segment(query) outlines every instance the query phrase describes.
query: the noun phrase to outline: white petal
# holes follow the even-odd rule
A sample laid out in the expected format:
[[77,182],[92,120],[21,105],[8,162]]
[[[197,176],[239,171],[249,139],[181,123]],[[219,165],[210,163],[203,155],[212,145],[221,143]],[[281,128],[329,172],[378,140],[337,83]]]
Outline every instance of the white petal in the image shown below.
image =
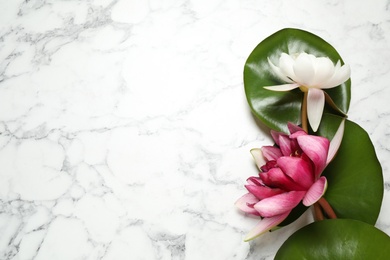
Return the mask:
[[337,69],[336,67],[335,72],[333,76],[329,81],[325,83],[325,85],[320,88],[326,89],[331,88],[338,86],[348,80],[350,77],[351,72],[350,69],[349,65],[346,65],[346,64],[341,67]]
[[303,53],[301,53],[296,59],[293,67],[295,75],[296,75],[296,82],[304,86],[309,86],[311,85],[314,78],[315,73],[313,61],[309,54]]
[[328,58],[326,57],[321,57],[316,59],[315,66],[315,76],[312,83],[312,86],[321,88],[325,83],[329,81],[329,79],[333,76],[334,72],[335,71],[333,62]]
[[341,67],[341,63],[340,60],[338,60],[335,66],[335,71],[336,71]]
[[260,170],[261,167],[266,164],[266,161],[263,156],[262,152],[260,148],[253,148],[255,149],[251,149],[250,152],[252,155],[259,170]]
[[292,80],[295,81],[296,81],[296,76],[293,69],[294,62],[295,62],[293,58],[289,55],[285,53],[282,53],[280,58],[279,61],[279,67],[282,73]]
[[268,57],[268,62],[271,67],[271,68],[276,76],[283,81],[289,83],[293,83],[293,81],[287,77],[284,73],[282,73],[281,69],[273,64],[271,60]]
[[344,118],[330,143],[326,164],[329,164],[332,159],[333,159],[339,148],[341,144],[344,132],[345,120]]
[[246,235],[245,240],[245,241],[249,241],[257,237],[281,223],[284,219],[286,219],[290,212],[286,212],[286,213],[276,216],[269,218],[264,218],[257,224],[255,228],[254,228]]
[[299,87],[299,84],[294,83],[292,84],[287,84],[271,86],[265,86],[264,88],[269,90],[276,91],[288,91],[296,88]]
[[322,90],[314,88],[310,88],[308,92],[307,103],[307,110],[308,120],[313,131],[316,132],[318,128],[321,121],[325,100],[325,96]]

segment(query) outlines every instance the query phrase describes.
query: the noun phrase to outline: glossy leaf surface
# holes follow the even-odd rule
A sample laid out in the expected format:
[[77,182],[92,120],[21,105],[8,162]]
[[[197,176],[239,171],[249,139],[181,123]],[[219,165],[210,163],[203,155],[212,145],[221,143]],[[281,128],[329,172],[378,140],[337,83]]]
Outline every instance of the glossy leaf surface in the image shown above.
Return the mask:
[[389,259],[390,253],[390,237],[386,234],[373,226],[360,221],[345,219],[336,219],[332,220],[326,220],[313,223],[301,229],[288,238],[278,251],[275,257],[276,260],[313,259],[368,259],[385,260]]

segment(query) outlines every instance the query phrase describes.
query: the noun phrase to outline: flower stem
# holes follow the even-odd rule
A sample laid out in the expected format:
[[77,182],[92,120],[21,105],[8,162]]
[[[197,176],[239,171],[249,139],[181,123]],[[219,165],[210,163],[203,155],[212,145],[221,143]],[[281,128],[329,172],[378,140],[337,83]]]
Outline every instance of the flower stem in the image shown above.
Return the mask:
[[312,206],[314,206],[314,215],[315,221],[319,221],[324,220],[324,216],[320,206],[319,203],[316,203]]
[[304,91],[304,95],[302,105],[301,114],[301,118],[302,128],[307,134],[308,132],[308,127],[307,110],[307,101],[308,91]]
[[324,197],[323,197],[318,200],[318,204],[319,204],[326,214],[330,219],[336,219],[337,217],[335,213],[330,205]]

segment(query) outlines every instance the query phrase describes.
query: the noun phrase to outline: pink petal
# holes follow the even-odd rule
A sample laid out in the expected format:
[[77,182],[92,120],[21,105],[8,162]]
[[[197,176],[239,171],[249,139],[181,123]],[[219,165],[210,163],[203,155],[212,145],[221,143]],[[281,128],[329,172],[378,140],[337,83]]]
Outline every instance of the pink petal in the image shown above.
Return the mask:
[[266,165],[266,160],[265,162],[262,152],[263,151],[259,148],[253,148],[255,149],[251,149],[250,151],[253,157],[258,168],[259,170],[265,163]]
[[264,184],[260,178],[258,177],[252,177],[254,176],[250,177],[247,179],[248,185],[255,185],[264,186]]
[[330,143],[327,159],[326,164],[329,164],[332,160],[337,152],[341,144],[343,138],[345,123],[345,119],[343,119],[339,127]]
[[[323,176],[322,176],[315,182],[307,192],[303,199],[303,203],[305,206],[309,206],[313,204],[319,200],[324,194],[326,190],[327,186],[327,179]],[[255,208],[256,206],[258,204],[255,204]]]
[[251,240],[255,238],[268,231],[274,227],[278,225],[285,219],[286,219],[290,212],[286,212],[286,213],[276,216],[269,218],[264,218],[257,224],[255,228],[254,228],[246,235],[245,240],[246,242]]
[[[270,178],[269,172],[261,172],[259,175],[261,179],[262,182],[267,186],[271,186],[273,183]],[[270,172],[274,171],[274,169],[271,169]],[[273,187],[276,187],[276,185],[273,185]]]
[[260,216],[260,214],[254,209],[253,205],[257,203],[259,201],[253,194],[249,193],[248,193],[244,195],[235,202],[235,206],[241,210],[242,211],[246,213],[258,216]]
[[308,134],[304,131],[299,131],[295,132],[289,136],[291,139],[295,139],[299,136],[303,135],[307,135]]
[[292,84],[286,84],[270,86],[264,86],[265,89],[275,91],[282,91],[280,92],[292,90],[299,87],[299,84],[294,83]]
[[305,187],[303,188],[309,189],[312,185],[314,182],[314,172],[310,163],[298,157],[285,157],[278,158],[277,163],[280,169],[287,175],[292,178],[295,182],[300,184],[300,186]]
[[279,137],[282,135],[287,136],[286,134],[272,130],[270,132],[273,139],[278,146],[279,146]]
[[293,151],[291,149],[291,142],[292,142],[288,136],[284,135],[280,135],[279,138],[279,145],[281,153],[285,156],[289,156],[291,155]]
[[260,177],[264,184],[270,187],[275,187],[282,189],[286,191],[291,191],[296,190],[303,191],[307,190],[307,189],[301,186],[297,183],[296,183],[289,177],[279,168],[273,168],[267,172],[262,173],[261,172]]
[[266,217],[272,217],[278,215],[283,214],[290,211],[299,204],[299,203],[305,195],[307,191],[292,191],[280,194],[279,194],[272,197],[266,198],[260,201],[253,206],[259,212],[261,216]]
[[307,100],[307,110],[308,120],[313,131],[316,132],[318,128],[321,121],[323,111],[325,102],[325,96],[322,90],[321,89],[313,88],[309,88]]
[[263,186],[249,185],[245,185],[245,186],[249,192],[255,196],[256,198],[260,200],[283,193],[284,191],[280,189],[276,188],[274,189],[269,187]]
[[278,158],[282,156],[280,149],[274,146],[263,146],[261,149],[262,155],[269,161],[273,160],[277,160]]
[[321,174],[326,165],[327,156],[329,147],[329,140],[325,138],[320,136],[307,135],[305,136],[299,136],[297,139],[299,145],[302,150],[310,159],[314,164],[315,170],[314,168],[315,178],[317,178]]
[[[291,146],[292,154],[289,155],[292,156],[297,153],[300,153],[301,151],[301,150],[298,144],[297,139],[292,139],[293,141],[291,142]],[[294,135],[298,133],[299,132],[292,134]]]
[[290,134],[294,134],[296,132],[302,131],[304,130],[300,127],[290,122],[288,122],[288,126],[287,124]]

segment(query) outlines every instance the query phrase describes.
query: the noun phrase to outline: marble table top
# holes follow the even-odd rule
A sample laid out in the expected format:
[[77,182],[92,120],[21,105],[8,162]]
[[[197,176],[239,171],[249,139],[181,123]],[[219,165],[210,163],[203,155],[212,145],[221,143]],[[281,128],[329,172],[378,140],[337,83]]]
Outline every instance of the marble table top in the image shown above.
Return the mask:
[[288,228],[269,233],[249,243],[242,239],[258,220],[243,216],[233,204],[245,191],[243,185],[247,177],[257,172],[248,150],[271,143],[267,129],[255,122],[245,98],[242,73],[246,58],[259,42],[276,31],[288,27],[299,28],[315,33],[335,46],[352,70],[352,96],[349,118],[360,125],[369,133],[383,168],[385,184],[384,200],[377,227],[390,235],[390,18],[389,1],[328,0],[324,1],[252,0],[88,0],[84,1],[36,0],[0,0],[0,259],[165,259],[272,259],[276,251],[289,235],[311,220],[310,211]]

